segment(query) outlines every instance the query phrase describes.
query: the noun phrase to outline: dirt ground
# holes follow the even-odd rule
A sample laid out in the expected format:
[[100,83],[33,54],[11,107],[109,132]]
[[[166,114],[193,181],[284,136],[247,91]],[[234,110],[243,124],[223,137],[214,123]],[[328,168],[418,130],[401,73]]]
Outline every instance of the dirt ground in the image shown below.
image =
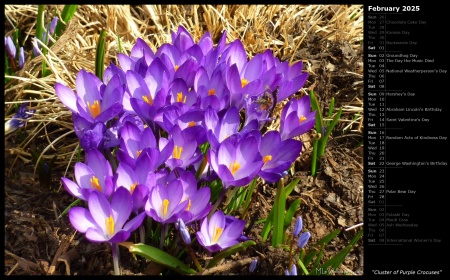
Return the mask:
[[[296,213],[304,218],[304,229],[311,232],[311,245],[335,229],[342,228],[341,232],[326,249],[324,259],[330,258],[347,245],[361,227],[347,231],[345,229],[363,222],[363,49],[362,42],[351,41],[345,36],[330,37],[331,32],[307,32],[299,48],[290,53],[278,53],[281,60],[304,60],[304,70],[310,73],[301,95],[314,89],[323,111],[327,113],[331,98],[335,97],[335,108],[344,108],[341,118],[331,135],[316,177],[310,176],[312,141],[316,135],[314,130],[302,136],[304,147],[301,155],[294,165],[292,177],[301,179],[288,199],[287,206],[297,198],[301,198],[300,210]],[[36,133],[36,123],[29,122],[25,127],[5,138],[5,195],[4,199],[5,219],[5,275],[108,275],[113,271],[110,247],[106,244],[97,244],[87,241],[83,234],[77,233],[70,224],[67,216],[58,217],[74,200],[61,186],[60,177],[72,177],[74,161],[68,166],[58,161],[47,179],[48,185],[34,173],[35,166],[30,155],[31,150],[44,150],[48,143],[62,134],[59,130],[70,129],[70,116],[64,125],[48,123],[45,134],[41,129],[36,137],[29,137]],[[254,223],[247,234],[258,243],[225,260],[213,275],[249,274],[248,263],[257,256],[260,260],[257,268],[253,274],[268,275],[283,275],[289,258],[287,252],[270,246],[270,240],[262,243],[260,235],[262,223]],[[146,263],[134,258],[122,246],[120,250],[123,275],[157,274],[164,270],[157,265]],[[265,184],[256,195],[248,216],[255,221],[268,216],[276,191],[274,187]],[[364,267],[364,247],[362,238],[349,254],[336,274],[362,275]],[[323,27],[338,14],[339,6],[329,6],[320,11],[322,21],[315,25]],[[311,26],[306,16],[296,24],[299,34]],[[62,152],[55,148],[47,151],[47,159]],[[187,6],[179,11],[192,16],[193,7]],[[5,117],[10,109],[5,103]],[[66,138],[73,143],[75,139],[71,135]],[[284,180],[288,182],[293,179],[288,175]],[[133,8],[132,12],[140,12],[139,8]],[[5,94],[6,101],[13,100]],[[149,20],[147,24],[157,24]]]

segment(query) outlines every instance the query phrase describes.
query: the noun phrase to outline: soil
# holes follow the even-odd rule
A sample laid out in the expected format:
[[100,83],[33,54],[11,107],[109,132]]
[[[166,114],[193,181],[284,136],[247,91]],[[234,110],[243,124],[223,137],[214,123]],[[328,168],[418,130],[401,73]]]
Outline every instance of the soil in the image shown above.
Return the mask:
[[[31,161],[18,159],[18,154],[10,151],[34,130],[30,124],[5,139],[5,275],[107,275],[113,272],[111,252],[108,244],[98,244],[87,241],[83,234],[76,232],[69,222],[67,215],[60,217],[61,212],[75,200],[61,187],[60,178],[64,175],[65,167],[56,166],[45,180],[34,173],[35,164]],[[316,177],[311,177],[312,140],[318,135],[314,130],[302,136],[304,145],[301,155],[284,181],[289,182],[294,178],[301,179],[287,200],[287,207],[297,198],[301,199],[300,210],[295,214],[303,217],[303,228],[312,234],[306,249],[311,250],[314,243],[337,228],[342,230],[326,248],[323,259],[328,259],[344,248],[362,227],[346,231],[345,229],[363,222],[363,135],[362,118],[354,121],[354,114],[344,110],[340,120],[331,134],[325,153],[321,160]],[[362,107],[363,93],[363,45],[358,48],[350,47],[346,40],[328,41],[317,35],[311,34],[294,56],[306,60],[305,67],[310,74],[305,86],[307,92],[315,90],[323,112],[327,112],[329,104],[334,96],[336,108]],[[283,275],[289,261],[289,253],[284,249],[270,247],[270,239],[262,243],[260,235],[262,224],[257,221],[267,217],[275,198],[276,186],[265,185],[258,189],[248,214],[249,220],[246,226],[246,232],[257,244],[224,260],[216,271],[209,272],[214,275],[248,275],[248,265],[254,257],[259,259],[258,266],[252,274],[267,275]],[[124,247],[120,247],[122,275],[149,275],[165,272],[164,268],[131,255]],[[362,275],[364,270],[363,256],[364,252],[362,237],[345,259],[335,274]],[[43,147],[45,139],[36,137],[27,149]],[[65,177],[72,177],[73,165]],[[205,256],[199,255],[201,263]],[[251,220],[256,222],[249,228]],[[292,230],[294,219],[288,231]],[[138,242],[135,236],[130,240]],[[292,57],[282,57],[284,61]]]

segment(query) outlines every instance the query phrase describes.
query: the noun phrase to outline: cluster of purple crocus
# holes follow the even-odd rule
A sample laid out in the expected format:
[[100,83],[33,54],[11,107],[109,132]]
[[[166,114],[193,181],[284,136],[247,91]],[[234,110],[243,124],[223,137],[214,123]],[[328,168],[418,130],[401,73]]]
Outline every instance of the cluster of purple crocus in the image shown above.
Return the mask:
[[261,130],[272,118],[271,113],[275,105],[290,97],[304,85],[308,74],[302,72],[302,61],[291,66],[286,62],[281,62],[268,50],[249,59],[240,39],[226,44],[226,31],[215,46],[208,31],[196,44],[186,28],[180,26],[176,32],[172,32],[172,43],[162,44],[155,53],[142,39],[138,39],[129,55],[118,54],[119,67],[111,63],[105,70],[102,79],[82,69],[76,77],[76,92],[62,83],[55,84],[55,91],[62,103],[71,110],[75,132],[85,153],[85,163],[75,163],[75,181],[62,177],[64,188],[74,196],[87,202],[89,208],[75,207],[69,211],[70,222],[91,241],[117,243],[127,240],[131,232],[138,228],[146,217],[161,224],[163,229],[170,224],[176,224],[184,240],[190,240],[189,227],[195,231],[198,243],[210,252],[223,250],[244,240],[243,231],[246,222],[226,214],[212,206],[209,184],[218,179],[223,187],[223,193],[230,188],[245,186],[258,176],[271,183],[278,181],[301,153],[302,142],[293,138],[309,131],[315,123],[315,112],[311,112],[309,97],[293,98],[287,102],[282,111],[279,131],[272,131],[262,134]]

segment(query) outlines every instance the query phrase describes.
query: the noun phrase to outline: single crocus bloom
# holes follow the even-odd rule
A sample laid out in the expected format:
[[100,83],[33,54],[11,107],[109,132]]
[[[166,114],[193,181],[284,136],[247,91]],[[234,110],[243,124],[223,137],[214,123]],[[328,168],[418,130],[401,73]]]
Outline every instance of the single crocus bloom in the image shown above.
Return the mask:
[[282,142],[280,134],[278,131],[268,131],[262,138],[259,145],[259,151],[262,157],[264,163],[258,175],[268,182],[274,183],[284,176],[284,172],[287,171],[292,164],[299,155],[302,148],[302,142],[294,139],[287,139]]
[[223,110],[218,114],[212,107],[208,107],[205,112],[205,126],[207,131],[206,134],[208,140],[213,150],[217,149],[220,143],[221,143],[230,136],[238,132],[240,125],[240,117],[239,112],[237,108],[232,105],[229,109]]
[[[149,191],[149,186],[145,185],[148,173],[148,170],[146,173],[143,168],[136,170],[122,162],[120,162],[115,174],[114,177],[116,189],[120,187],[123,187],[129,191],[132,196],[133,206],[133,212],[138,213],[144,207]],[[137,174],[139,173],[136,171],[143,172],[143,174]]]
[[189,224],[206,216],[209,212],[212,206],[210,202],[210,188],[206,187],[199,189],[197,187],[197,181],[193,173],[184,170],[180,168],[175,168],[169,175],[166,180],[169,181],[176,180],[180,181],[183,187],[183,196],[182,201],[188,200],[188,204],[185,210],[186,210],[180,217],[182,218],[185,224]]
[[25,48],[21,47],[19,49],[19,69],[22,69],[25,63],[25,58],[24,49]]
[[11,36],[5,36],[5,49],[9,58],[12,59],[14,59],[16,55],[16,48]]
[[5,135],[7,135],[13,132],[19,128],[24,126],[25,123],[28,118],[32,117],[36,110],[27,110],[26,106],[27,107],[28,103],[23,103],[19,108],[16,113],[11,119],[6,122],[5,123]]
[[315,122],[315,117],[316,111],[311,111],[311,104],[309,96],[305,96],[299,99],[295,98],[290,101],[285,106],[282,111],[280,121],[280,129],[281,139],[284,140],[292,138],[303,134],[309,131],[314,126]]
[[197,162],[201,160],[202,154],[198,147],[197,142],[193,140],[195,137],[187,135],[188,131],[180,129],[178,125],[175,125],[169,133],[173,142],[173,150],[172,155],[166,162],[167,166],[172,169],[176,167],[186,167]]
[[122,99],[124,91],[124,86],[121,82],[119,75],[114,75],[106,86],[105,86],[102,81],[93,74],[81,69],[76,78],[76,95],[73,90],[60,83],[56,83],[55,87],[55,91],[62,103],[72,111],[88,121],[92,123],[105,122],[113,118],[123,111],[122,103]]
[[183,187],[180,181],[176,180],[173,180],[165,186],[161,185],[157,185],[151,189],[149,194],[148,199],[145,205],[145,211],[148,216],[161,223],[165,224],[170,223],[174,223],[186,210],[188,206],[189,202],[188,200],[182,200],[183,196]]
[[203,220],[201,226],[201,230],[197,232],[197,238],[200,244],[210,252],[214,252],[228,248],[239,243],[238,239],[241,237],[243,230],[245,226],[245,221],[237,219],[234,219],[231,223],[227,224],[226,221],[226,215],[222,211],[218,210],[212,215],[210,221],[206,216]]
[[155,137],[152,130],[148,127],[144,128],[142,132],[139,127],[139,126],[132,122],[125,122],[122,127],[120,131],[120,149],[117,150],[117,157],[119,161],[127,163],[129,166],[134,167],[137,160],[143,152],[145,152],[150,149],[155,149],[158,151]]
[[143,212],[127,222],[130,216],[132,209],[132,201],[130,192],[123,188],[119,188],[111,195],[111,204],[103,194],[97,191],[91,193],[88,200],[88,204],[89,210],[82,207],[74,207],[69,210],[69,219],[74,228],[80,232],[86,234],[86,238],[93,242],[103,242],[118,243],[126,241],[130,236],[132,232],[140,226],[146,214]]
[[261,169],[264,163],[258,151],[257,145],[257,141],[254,136],[250,135],[242,139],[242,136],[236,134],[229,137],[221,143],[216,151],[210,149],[208,156],[208,161],[212,168],[218,175],[222,181],[225,188],[228,188],[232,186],[243,186],[251,182],[253,178]]
[[75,165],[74,171],[76,183],[69,179],[64,177],[62,179],[63,185],[68,192],[74,196],[83,200],[87,201],[91,192],[95,190],[101,192],[108,198],[113,191],[113,176],[112,169],[109,163],[105,158],[102,153],[95,149],[91,149],[86,152],[86,163],[77,162]]

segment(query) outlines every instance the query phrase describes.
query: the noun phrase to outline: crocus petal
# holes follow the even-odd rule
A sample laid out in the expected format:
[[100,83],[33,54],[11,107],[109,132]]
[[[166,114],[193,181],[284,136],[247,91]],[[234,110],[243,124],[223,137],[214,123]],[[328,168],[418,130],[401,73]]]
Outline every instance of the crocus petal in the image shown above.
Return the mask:
[[130,231],[121,230],[117,232],[116,232],[114,236],[109,240],[109,242],[114,243],[120,243],[125,241],[130,237],[131,233]]
[[111,205],[112,213],[115,224],[115,230],[121,229],[130,216],[132,209],[132,200],[131,195],[129,191],[123,187],[119,187],[112,195],[111,200]]
[[98,228],[98,227],[91,214],[87,209],[80,207],[73,207],[73,208],[69,210],[69,219],[73,227],[77,230],[82,233],[84,233],[90,228]]
[[111,207],[106,197],[101,193],[97,191],[93,191],[89,196],[88,201],[89,210],[97,225],[98,225],[102,228],[105,233],[106,229],[105,220],[110,217],[111,213]]
[[[104,235],[104,234],[101,230],[94,228],[89,228],[86,232],[86,238],[91,241],[94,242],[102,242],[109,241],[108,237]],[[103,222],[104,224],[104,221]]]
[[77,97],[72,89],[60,83],[56,83],[55,86],[55,92],[62,103],[73,112],[78,113],[79,113],[77,106],[76,107],[77,101]]
[[63,177],[64,178],[61,178],[64,188],[72,195],[83,200],[88,200],[82,195],[80,186],[72,181],[68,179]]
[[76,79],[76,87],[77,95],[83,102],[84,107],[86,107],[88,102],[93,105],[95,100],[100,102],[102,98],[100,95],[99,88],[102,83],[94,74],[90,73],[83,69],[78,72]]
[[81,188],[91,188],[91,184],[90,181],[92,177],[94,174],[93,170],[88,166],[86,164],[79,162],[77,162],[76,164],[75,162],[74,173],[76,181]]

